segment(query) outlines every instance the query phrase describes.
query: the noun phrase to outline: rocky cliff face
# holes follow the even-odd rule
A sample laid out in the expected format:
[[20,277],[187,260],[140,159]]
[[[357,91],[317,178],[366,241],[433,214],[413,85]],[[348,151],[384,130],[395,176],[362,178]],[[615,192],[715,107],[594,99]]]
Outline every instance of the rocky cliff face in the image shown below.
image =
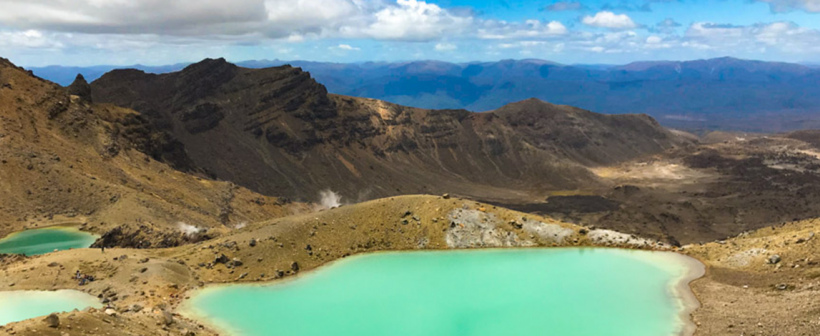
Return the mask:
[[68,89],[35,77],[5,60],[0,59],[0,196],[0,236],[27,227],[58,224],[87,224],[82,228],[101,233],[121,226],[126,232],[139,231],[142,226],[150,226],[155,233],[179,237],[178,221],[204,228],[221,228],[242,222],[281,215],[287,211],[274,200],[227,183],[206,180],[186,153],[185,147],[166,130],[157,128],[151,120],[134,111],[107,104],[94,104],[89,100],[90,87],[80,78]]
[[331,95],[307,73],[289,66],[254,70],[237,67],[221,59],[200,62],[175,73],[154,75],[132,70],[112,71],[91,84],[93,100],[135,109],[158,127],[169,132],[182,142],[195,165],[218,177],[266,194],[311,199],[322,189],[334,189],[352,201],[399,194],[453,192],[479,197],[516,198],[519,194],[554,189],[573,189],[597,184],[584,166],[613,163],[659,152],[680,144],[679,140],[646,116],[607,116],[532,100],[510,105],[497,111],[477,114],[462,110],[429,110],[406,107],[375,100]]

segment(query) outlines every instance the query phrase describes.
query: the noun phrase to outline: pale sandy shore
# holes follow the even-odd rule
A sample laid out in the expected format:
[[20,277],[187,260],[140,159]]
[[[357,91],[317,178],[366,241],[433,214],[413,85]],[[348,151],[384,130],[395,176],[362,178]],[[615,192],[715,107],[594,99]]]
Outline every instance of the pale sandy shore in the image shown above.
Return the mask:
[[700,302],[695,295],[691,287],[692,282],[704,276],[706,271],[706,267],[703,263],[696,259],[685,255],[673,252],[647,251],[641,254],[641,258],[648,259],[657,264],[679,274],[669,286],[670,295],[678,301],[679,309],[678,321],[679,325],[677,336],[690,336],[694,335],[697,327],[692,320],[692,315],[700,306]]

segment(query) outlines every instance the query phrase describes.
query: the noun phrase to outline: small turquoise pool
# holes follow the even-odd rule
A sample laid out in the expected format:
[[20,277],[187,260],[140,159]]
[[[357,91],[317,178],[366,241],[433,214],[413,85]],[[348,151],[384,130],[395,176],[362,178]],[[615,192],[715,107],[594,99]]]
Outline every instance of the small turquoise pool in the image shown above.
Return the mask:
[[78,248],[86,248],[92,245],[96,240],[98,236],[72,228],[66,227],[49,227],[51,228],[34,229],[13,233],[6,237],[0,240],[0,253],[11,254],[39,255],[52,252],[55,250],[64,250]]
[[12,322],[17,322],[37,317],[46,316],[52,313],[67,312],[76,309],[81,310],[90,307],[98,308],[102,306],[95,297],[82,292],[71,290],[62,290],[60,291],[18,291],[0,292],[0,325],[4,325]]
[[234,335],[247,336],[279,335],[300,336],[350,335],[457,336],[526,335],[579,336],[665,336],[682,335],[692,332],[687,313],[697,304],[688,288],[689,281],[702,275],[702,265],[692,259],[677,254],[609,249],[517,249],[499,250],[381,253],[351,257],[293,279],[266,285],[231,285],[208,288],[196,293],[182,308],[182,312]]

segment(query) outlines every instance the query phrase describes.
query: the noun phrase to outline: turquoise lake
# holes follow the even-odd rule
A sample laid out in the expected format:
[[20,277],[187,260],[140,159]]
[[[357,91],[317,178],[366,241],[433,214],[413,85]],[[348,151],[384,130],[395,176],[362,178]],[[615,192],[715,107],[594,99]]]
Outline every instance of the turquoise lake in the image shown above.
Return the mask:
[[60,291],[22,291],[0,292],[0,325],[4,325],[12,322],[17,322],[36,317],[46,316],[52,313],[64,312],[91,307],[99,308],[101,306],[98,299],[92,296],[82,292],[70,290],[64,290]]
[[687,284],[692,278],[700,276],[696,261],[676,254],[609,249],[516,249],[500,250],[377,253],[347,258],[296,278],[266,285],[230,285],[207,288],[195,294],[181,309],[183,313],[234,335],[249,336],[278,335],[301,336],[391,335],[460,336],[507,335],[598,336],[649,336],[682,335],[692,330],[689,322],[684,318],[693,304]]
[[72,228],[62,227],[53,227],[49,228],[37,229],[23,231],[14,233],[0,240],[0,253],[14,254],[37,255],[53,252],[55,250],[64,250],[78,248],[86,248],[93,244],[98,237],[92,234]]

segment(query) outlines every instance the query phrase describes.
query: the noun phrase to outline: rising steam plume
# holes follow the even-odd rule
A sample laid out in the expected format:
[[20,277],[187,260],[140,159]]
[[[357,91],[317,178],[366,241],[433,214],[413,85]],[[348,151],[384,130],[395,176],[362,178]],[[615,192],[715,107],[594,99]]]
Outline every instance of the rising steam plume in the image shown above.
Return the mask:
[[200,233],[203,229],[196,226],[192,225],[182,222],[178,222],[177,225],[178,228],[184,235],[189,237],[194,235]]
[[342,205],[341,201],[342,197],[337,193],[329,189],[320,191],[320,200],[317,206],[318,210],[333,209],[341,206]]

